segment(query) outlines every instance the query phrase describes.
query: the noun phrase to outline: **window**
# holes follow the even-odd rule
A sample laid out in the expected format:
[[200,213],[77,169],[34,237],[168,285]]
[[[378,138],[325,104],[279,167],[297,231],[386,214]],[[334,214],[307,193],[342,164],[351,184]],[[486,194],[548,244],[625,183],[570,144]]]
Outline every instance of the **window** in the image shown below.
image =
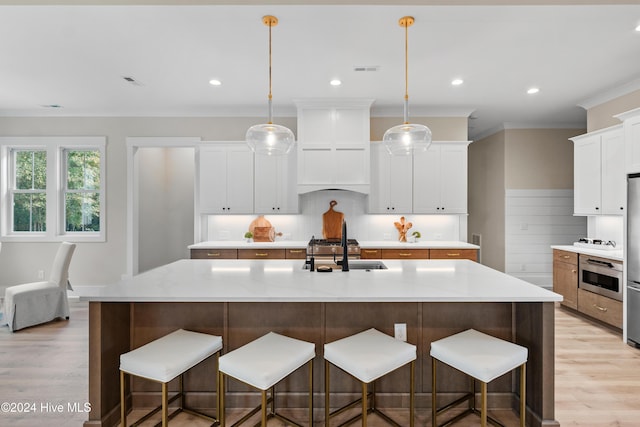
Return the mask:
[[8,241],[105,241],[105,190],[104,186],[105,156],[105,137],[0,137],[0,152],[3,172],[0,178],[0,222],[2,239]]

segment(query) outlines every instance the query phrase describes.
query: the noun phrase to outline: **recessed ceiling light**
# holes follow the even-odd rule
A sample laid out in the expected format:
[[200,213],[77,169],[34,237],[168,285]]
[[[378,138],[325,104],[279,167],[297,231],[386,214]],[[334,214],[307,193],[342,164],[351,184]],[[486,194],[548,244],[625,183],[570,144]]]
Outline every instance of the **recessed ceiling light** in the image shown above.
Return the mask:
[[536,87],[533,87],[527,90],[527,94],[534,94],[538,93],[540,89]]
[[58,104],[45,104],[47,105],[42,105],[43,108],[51,108],[53,109],[62,108],[62,106]]
[[330,81],[330,85],[335,86],[340,86],[342,84],[341,80],[337,79],[334,79]]
[[454,86],[462,85],[464,82],[463,80],[458,78],[459,79],[456,79],[452,80],[451,84]]
[[635,29],[635,31],[640,32],[640,25],[638,25]]
[[209,81],[210,84],[214,86],[219,86],[223,83],[221,81],[216,79],[213,79]]

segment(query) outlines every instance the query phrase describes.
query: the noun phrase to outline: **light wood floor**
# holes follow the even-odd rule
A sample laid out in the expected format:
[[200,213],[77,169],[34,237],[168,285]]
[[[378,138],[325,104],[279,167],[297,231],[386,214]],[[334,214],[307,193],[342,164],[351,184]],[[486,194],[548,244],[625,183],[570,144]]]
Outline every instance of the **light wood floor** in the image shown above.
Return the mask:
[[[13,413],[0,412],[0,426],[35,427],[46,425],[79,427],[88,416],[78,410],[87,400],[87,385],[88,356],[87,351],[88,311],[86,303],[71,302],[71,321],[58,321],[12,333],[6,327],[0,327],[0,402],[10,402],[28,407],[33,412]],[[562,426],[613,426],[640,427],[640,351],[623,344],[620,335],[559,308],[556,313],[556,418]],[[181,413],[170,425],[177,427],[208,426],[208,422]],[[509,426],[518,425],[516,415],[508,411],[494,414]],[[417,416],[416,426],[431,426],[428,411],[419,410]],[[477,417],[470,416],[457,425],[461,427],[479,425]],[[370,418],[370,427],[386,425],[374,416]],[[405,411],[397,411],[398,422],[406,421]],[[277,421],[269,425],[280,426]],[[388,411],[395,417],[396,412]]]

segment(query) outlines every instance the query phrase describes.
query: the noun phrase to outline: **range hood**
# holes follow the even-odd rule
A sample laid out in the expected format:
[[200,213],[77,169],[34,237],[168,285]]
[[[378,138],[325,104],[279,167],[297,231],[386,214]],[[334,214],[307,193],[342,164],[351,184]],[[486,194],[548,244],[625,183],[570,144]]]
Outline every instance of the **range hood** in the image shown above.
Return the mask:
[[298,141],[297,146],[298,166],[297,193],[301,194],[323,190],[345,190],[366,194],[370,193],[370,109],[374,99],[294,99],[297,106],[298,130]]

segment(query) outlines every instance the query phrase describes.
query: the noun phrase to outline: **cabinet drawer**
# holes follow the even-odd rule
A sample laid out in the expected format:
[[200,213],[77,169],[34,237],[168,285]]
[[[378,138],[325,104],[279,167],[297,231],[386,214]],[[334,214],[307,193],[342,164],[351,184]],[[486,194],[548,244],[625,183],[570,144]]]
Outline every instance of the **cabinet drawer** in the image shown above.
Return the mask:
[[430,259],[466,259],[474,261],[477,261],[477,250],[473,249],[430,249]]
[[554,262],[560,262],[572,264],[577,266],[578,262],[578,253],[554,249],[553,254],[553,258]]
[[578,289],[578,310],[583,313],[613,326],[622,330],[622,302],[605,297],[582,289]]
[[237,259],[237,249],[191,249],[191,259]]
[[361,259],[379,259],[383,256],[381,254],[381,249],[361,249],[361,253],[360,255]]
[[429,259],[429,249],[382,249],[382,259]]
[[285,255],[286,259],[305,259],[306,257],[306,249],[286,249],[285,251]]
[[285,259],[285,249],[238,249],[238,259]]

